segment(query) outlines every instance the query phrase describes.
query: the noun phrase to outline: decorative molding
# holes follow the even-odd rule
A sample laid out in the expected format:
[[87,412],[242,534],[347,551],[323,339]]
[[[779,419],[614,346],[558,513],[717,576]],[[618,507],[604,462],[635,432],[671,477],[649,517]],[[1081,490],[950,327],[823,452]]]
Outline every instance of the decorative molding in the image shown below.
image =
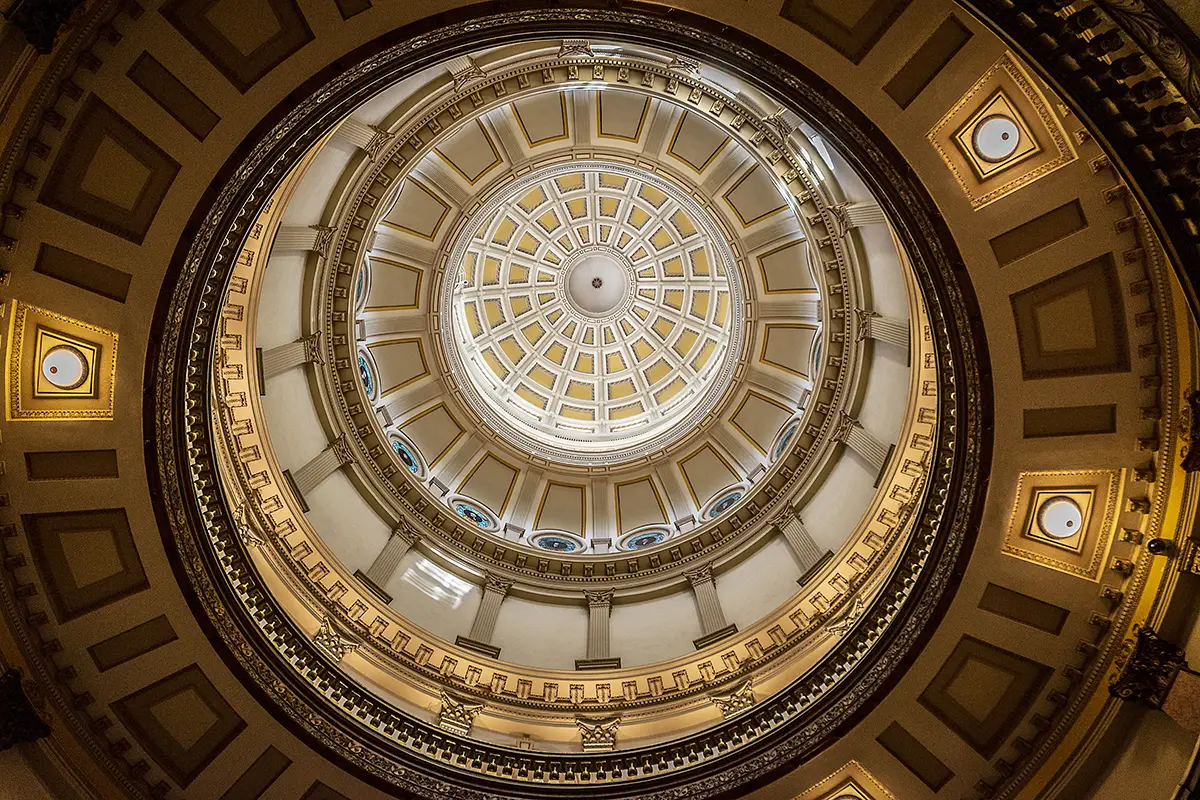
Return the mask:
[[331,448],[341,466],[353,462],[354,458],[353,453],[346,439],[345,435],[341,435],[329,443]]
[[582,746],[585,753],[613,751],[615,749],[617,732],[620,722],[619,717],[600,720],[591,720],[583,718],[577,718],[576,723],[581,735]]
[[313,643],[336,662],[340,662],[344,657],[358,649],[360,642],[341,631],[328,617],[322,617],[319,629],[313,637]]
[[309,335],[296,340],[304,346],[304,357],[305,363],[323,364],[324,360],[322,356],[321,347],[321,333],[319,330]]
[[467,86],[475,82],[486,78],[486,74],[470,56],[460,56],[447,61],[446,65],[452,77],[454,91],[460,91]]
[[865,605],[861,597],[856,597],[853,605],[849,611],[836,621],[826,626],[826,632],[832,634],[839,636],[845,636],[854,624],[863,614],[865,610]]
[[473,703],[466,700],[456,698],[444,691],[441,694],[441,703],[438,714],[437,723],[441,728],[466,737],[473,726],[476,719],[485,707],[483,703]]
[[588,604],[589,608],[605,608],[610,607],[614,591],[613,589],[605,589],[596,591],[585,591],[584,596]]
[[250,517],[247,505],[234,499],[233,504],[232,522],[241,540],[249,547],[257,547],[262,545],[264,540],[255,530],[256,526]]
[[699,61],[688,57],[676,55],[667,66],[669,70],[677,71],[689,75],[698,75],[700,70],[700,65]]
[[753,679],[748,679],[732,692],[727,694],[711,695],[709,699],[721,712],[724,718],[728,719],[753,707],[756,701],[753,689]]
[[594,55],[590,41],[581,39],[566,39],[562,41],[557,57],[561,59],[570,56],[576,56],[581,55],[590,57]]
[[1151,627],[1143,626],[1137,632],[1135,640],[1126,640],[1117,659],[1122,668],[1111,680],[1109,690],[1111,695],[1120,699],[1140,703],[1154,709],[1161,709],[1180,671],[1188,667],[1185,650],[1163,639]]

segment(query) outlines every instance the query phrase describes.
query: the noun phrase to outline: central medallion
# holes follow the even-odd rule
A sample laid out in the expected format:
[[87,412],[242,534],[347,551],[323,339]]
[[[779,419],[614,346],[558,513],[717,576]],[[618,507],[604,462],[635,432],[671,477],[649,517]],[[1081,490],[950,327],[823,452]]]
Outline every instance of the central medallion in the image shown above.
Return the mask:
[[629,165],[604,162],[580,162],[547,166],[496,190],[466,222],[453,246],[442,289],[442,307],[449,311],[450,331],[442,340],[450,375],[473,410],[516,451],[567,464],[611,464],[643,457],[687,436],[727,394],[745,338],[744,289],[722,222],[692,199],[692,187]]

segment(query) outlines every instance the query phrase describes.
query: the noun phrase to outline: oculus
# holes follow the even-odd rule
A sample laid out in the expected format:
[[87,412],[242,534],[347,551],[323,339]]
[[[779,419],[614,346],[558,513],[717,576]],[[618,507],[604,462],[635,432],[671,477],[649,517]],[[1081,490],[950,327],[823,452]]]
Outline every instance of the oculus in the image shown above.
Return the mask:
[[530,540],[532,545],[537,548],[557,552],[580,552],[584,550],[586,545],[582,540],[565,532],[555,531],[551,532],[537,533]]
[[375,384],[367,357],[359,353],[357,360],[360,378],[367,393],[370,398],[374,399],[375,395]]
[[709,502],[702,513],[702,519],[716,519],[728,511],[744,497],[748,488],[744,483],[736,486],[727,488],[717,493]]
[[391,448],[404,467],[412,474],[423,480],[427,473],[426,467],[417,449],[408,439],[398,432],[392,432],[389,439]]
[[801,421],[799,417],[794,417],[783,425],[771,449],[771,461],[777,460],[785,454],[800,427]]
[[623,550],[636,550],[651,547],[666,541],[670,536],[672,531],[668,528],[655,526],[638,529],[624,536],[619,542],[618,547]]
[[494,514],[472,499],[462,495],[452,494],[448,499],[448,504],[455,514],[481,530],[490,531],[495,531],[499,529],[500,523]]

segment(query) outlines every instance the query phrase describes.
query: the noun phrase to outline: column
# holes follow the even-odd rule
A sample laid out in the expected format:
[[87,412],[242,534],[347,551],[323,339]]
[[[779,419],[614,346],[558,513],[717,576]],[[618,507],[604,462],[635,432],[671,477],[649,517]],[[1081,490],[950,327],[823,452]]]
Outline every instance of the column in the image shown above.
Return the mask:
[[800,377],[790,376],[775,368],[765,368],[756,363],[751,364],[747,372],[747,379],[754,385],[767,390],[781,397],[786,398],[793,396],[797,386],[801,381]]
[[[527,527],[532,527],[535,522],[535,503],[537,499],[537,492],[541,484],[542,472],[531,467],[525,472],[520,489],[517,495],[510,518],[513,521],[511,525],[518,537],[526,532]],[[506,524],[506,535],[510,527]]]
[[343,436],[335,440],[323,451],[294,473],[286,470],[284,474],[288,475],[305,511],[309,510],[303,498],[338,469],[352,460],[350,448]]
[[576,659],[575,666],[576,670],[599,669],[619,669],[621,665],[619,658],[610,657],[610,618],[613,589],[585,592],[584,595],[588,605],[589,613],[587,655],[586,659]]
[[809,534],[795,509],[787,507],[771,521],[780,531],[799,563],[803,574],[806,573],[826,555],[818,547]]
[[909,349],[910,333],[910,327],[907,321],[899,318],[881,315],[873,311],[856,308],[856,341],[862,341],[865,337],[889,343],[905,350]]
[[720,602],[711,570],[711,565],[706,565],[698,569],[684,573],[691,585],[698,607],[703,635],[694,641],[695,649],[700,649],[719,639],[737,632],[736,625],[727,624]]
[[324,257],[327,253],[335,228],[321,225],[309,226],[281,226],[276,233],[272,246],[272,251],[313,251]]
[[345,141],[367,153],[369,158],[374,159],[386,143],[389,137],[387,133],[352,117],[347,119],[335,130],[334,138]]
[[820,320],[820,301],[813,295],[802,295],[780,297],[767,295],[759,304],[758,315],[759,319],[771,319],[775,318]]
[[512,583],[501,579],[491,573],[485,573],[485,582],[483,595],[468,636],[459,636],[455,639],[457,644],[495,658],[499,658],[500,648],[490,644],[501,605]]
[[848,203],[835,208],[836,212],[846,228],[860,227],[871,224],[882,224],[886,223],[886,217],[881,207],[873,200]]
[[261,375],[264,385],[261,389],[265,394],[265,381],[295,367],[308,363],[323,363],[320,351],[320,331],[309,336],[264,351],[260,349],[261,357]]
[[420,534],[410,523],[402,519],[392,531],[387,542],[366,571],[356,570],[355,574],[389,605],[392,599],[384,589],[391,579],[403,558],[420,539]]
[[842,442],[865,460],[878,472],[882,471],[890,454],[891,448],[864,429],[858,421],[843,411],[834,438]]

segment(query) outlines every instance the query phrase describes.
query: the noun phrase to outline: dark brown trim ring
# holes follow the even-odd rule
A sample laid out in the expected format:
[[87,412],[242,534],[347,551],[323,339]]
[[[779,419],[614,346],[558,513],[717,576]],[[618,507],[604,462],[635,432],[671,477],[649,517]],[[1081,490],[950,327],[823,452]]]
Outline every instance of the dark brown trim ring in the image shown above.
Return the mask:
[[[430,798],[559,797],[709,798],[744,793],[809,759],[864,716],[902,676],[946,611],[967,564],[983,505],[991,453],[990,371],[975,296],[949,231],[909,165],[865,116],[800,63],[741,33],[687,12],[635,2],[614,10],[606,1],[568,9],[549,2],[506,4],[502,14],[480,5],[422,20],[385,36],[322,70],[271,112],[230,158],[199,204],[180,240],[160,297],[147,356],[144,408],[148,476],[166,550],[194,613],[228,666],[275,717],[305,742],[354,774],[382,788]],[[260,587],[217,488],[207,384],[219,323],[216,313],[241,238],[275,186],[314,141],[363,100],[406,75],[470,49],[533,37],[576,37],[590,34],[661,45],[745,75],[796,108],[833,143],[870,184],[911,256],[942,358],[939,371],[941,407],[927,498],[916,511],[921,522],[892,581],[825,662],[774,697],[700,734],[655,747],[601,754],[532,754],[450,734],[388,708],[330,665]],[[477,762],[547,774],[576,771],[608,777],[578,785],[520,782],[453,766]],[[358,722],[343,710],[356,704],[428,748],[452,752],[452,759],[420,754]],[[316,673],[340,692],[342,709],[331,707],[304,679]],[[654,774],[651,764],[692,763],[688,754],[705,754],[698,765]],[[294,649],[294,665],[277,656],[280,644]],[[824,693],[820,683],[833,675],[846,676]],[[634,777],[612,781],[618,769]],[[894,621],[880,632],[883,615]]]

